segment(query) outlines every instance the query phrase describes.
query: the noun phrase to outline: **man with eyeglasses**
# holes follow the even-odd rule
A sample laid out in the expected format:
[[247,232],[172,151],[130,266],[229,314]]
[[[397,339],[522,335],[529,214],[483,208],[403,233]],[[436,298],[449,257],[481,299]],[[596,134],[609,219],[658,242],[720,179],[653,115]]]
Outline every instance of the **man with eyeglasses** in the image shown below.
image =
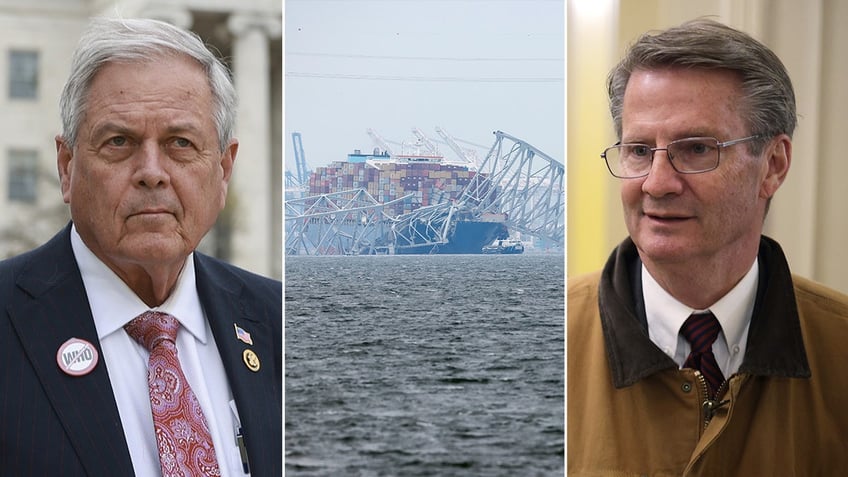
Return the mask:
[[602,271],[569,280],[568,305],[567,438],[569,475],[673,475],[677,476],[840,475],[848,474],[848,371],[848,297],[791,273],[779,243],[761,234],[769,203],[789,172],[796,116],[794,92],[785,67],[772,51],[746,34],[710,20],[701,19],[637,39],[608,77],[610,109],[619,141],[601,154],[610,173],[619,180],[628,236],[613,252]]

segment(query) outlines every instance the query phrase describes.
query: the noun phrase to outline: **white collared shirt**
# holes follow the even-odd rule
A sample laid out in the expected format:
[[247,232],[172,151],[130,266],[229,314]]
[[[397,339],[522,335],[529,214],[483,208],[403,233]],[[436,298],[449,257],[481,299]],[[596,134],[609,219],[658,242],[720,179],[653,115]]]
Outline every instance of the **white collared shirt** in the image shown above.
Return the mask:
[[[759,275],[758,258],[746,274],[733,289],[707,309],[715,315],[721,326],[721,332],[712,347],[718,364],[726,378],[737,372],[743,360],[746,348],[747,338],[755,301]],[[691,350],[690,344],[679,332],[685,320],[693,313],[707,311],[693,309],[678,301],[659,285],[643,264],[641,274],[649,334],[650,338],[661,350],[674,359],[681,368]]]
[[[123,326],[132,319],[150,309],[117,275],[93,254],[83,242],[76,229],[72,226],[71,237],[72,248],[82,276],[101,346],[135,472],[140,476],[161,475],[157,443],[154,432],[147,380],[147,367],[149,352],[126,333]],[[203,311],[196,288],[193,254],[189,254],[173,291],[167,300],[154,310],[168,313],[176,317],[180,324],[176,345],[181,367],[200,404],[209,426],[222,477],[244,477],[235,437],[238,426],[227,377],[212,333]]]

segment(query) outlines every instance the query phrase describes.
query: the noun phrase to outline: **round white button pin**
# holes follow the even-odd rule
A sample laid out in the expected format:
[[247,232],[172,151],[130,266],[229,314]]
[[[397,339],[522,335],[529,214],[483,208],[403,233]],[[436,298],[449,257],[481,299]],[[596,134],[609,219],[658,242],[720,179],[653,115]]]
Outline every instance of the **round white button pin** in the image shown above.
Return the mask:
[[60,369],[67,374],[73,376],[80,376],[85,375],[91,372],[97,364],[99,355],[94,345],[87,341],[75,338],[71,338],[59,347],[56,358]]

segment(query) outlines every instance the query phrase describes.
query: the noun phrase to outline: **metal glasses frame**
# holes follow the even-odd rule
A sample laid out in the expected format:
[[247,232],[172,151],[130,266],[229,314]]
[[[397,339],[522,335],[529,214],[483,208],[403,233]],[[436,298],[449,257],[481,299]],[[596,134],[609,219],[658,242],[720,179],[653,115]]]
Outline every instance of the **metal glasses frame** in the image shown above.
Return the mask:
[[[654,147],[641,143],[618,143],[605,149],[600,155],[604,160],[610,173],[615,177],[625,179],[641,178],[647,176],[650,172],[650,167],[644,174],[629,176],[616,175],[608,160],[607,153],[612,149],[619,149],[623,146],[645,146],[651,153],[650,161],[652,164],[656,151],[666,151],[667,157],[675,171],[682,174],[697,174],[711,171],[716,169],[720,162],[720,150],[723,148],[750,141],[763,138],[763,136],[758,134],[742,138],[721,142],[716,138],[707,136],[682,138],[671,142],[663,148]],[[685,171],[679,170],[675,164],[673,155],[669,153],[669,148],[676,144],[687,141],[697,140],[700,139],[707,139],[716,141],[716,159],[715,163],[712,167],[704,169],[692,171]]]

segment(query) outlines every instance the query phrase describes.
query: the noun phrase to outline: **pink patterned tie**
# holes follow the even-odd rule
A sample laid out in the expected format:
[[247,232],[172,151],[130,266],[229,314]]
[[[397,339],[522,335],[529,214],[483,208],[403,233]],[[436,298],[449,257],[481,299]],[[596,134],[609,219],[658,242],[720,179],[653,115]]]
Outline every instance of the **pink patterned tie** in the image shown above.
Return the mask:
[[129,322],[124,328],[133,339],[150,351],[148,367],[148,380],[150,399],[162,473],[163,477],[186,477],[221,476],[208,427],[197,399],[183,373],[178,360],[175,343],[179,322],[171,315],[159,312],[147,311]]

